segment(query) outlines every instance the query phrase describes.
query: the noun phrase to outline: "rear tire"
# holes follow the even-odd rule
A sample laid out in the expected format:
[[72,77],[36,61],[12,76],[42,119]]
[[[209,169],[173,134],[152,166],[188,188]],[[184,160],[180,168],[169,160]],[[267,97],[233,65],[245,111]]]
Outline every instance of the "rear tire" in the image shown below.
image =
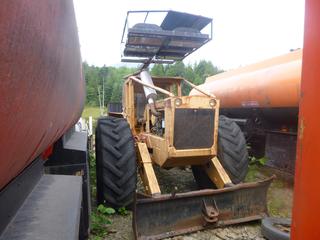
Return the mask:
[[[219,117],[218,140],[218,158],[220,162],[228,174],[232,182],[235,184],[242,182],[244,180],[248,170],[249,161],[247,147],[245,138],[240,128],[233,120],[221,115]],[[202,166],[192,166],[193,175],[198,185],[201,189],[210,188],[215,188],[214,184],[207,175]]]
[[291,226],[291,219],[285,218],[281,218],[267,217],[262,220],[261,228],[261,232],[264,237],[269,240],[289,240],[290,238],[290,233],[288,232],[283,231],[277,227],[275,226],[278,225],[282,225],[286,227],[287,228]]
[[108,116],[99,119],[97,124],[96,133],[96,163],[97,185],[97,200],[98,204],[106,203],[108,205],[114,207],[125,207],[133,203],[137,180],[136,171],[137,166],[134,142],[130,128],[126,120],[121,118],[117,118]]

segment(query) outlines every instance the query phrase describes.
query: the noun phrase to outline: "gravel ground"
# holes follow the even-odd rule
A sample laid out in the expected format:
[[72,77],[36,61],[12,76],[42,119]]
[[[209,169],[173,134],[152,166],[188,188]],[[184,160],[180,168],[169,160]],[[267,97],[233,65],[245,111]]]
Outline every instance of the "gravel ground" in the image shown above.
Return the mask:
[[228,240],[260,240],[264,239],[261,234],[260,232],[260,228],[259,224],[255,223],[257,224],[244,224],[240,226],[236,226],[225,228],[209,230],[198,232],[189,235],[170,238],[173,240]]
[[[225,228],[206,230],[193,233],[181,236],[177,236],[172,238],[168,238],[165,240],[264,240],[260,232],[260,223],[252,223],[250,224],[244,224]],[[131,225],[132,217],[131,212],[129,215],[124,217],[119,215],[112,216],[112,225],[108,226],[109,233],[106,239],[118,240],[133,240],[133,234]]]
[[[237,240],[264,239],[260,232],[260,222],[255,222],[253,223],[243,224],[225,228],[206,230],[194,233],[166,239],[177,240]],[[182,169],[176,168],[169,170],[165,170],[155,167],[155,171],[162,191],[164,193],[171,193],[172,191],[183,192],[197,189],[197,187],[190,168]],[[280,216],[290,216],[292,189],[284,184],[279,179],[271,186],[268,199],[269,210],[271,207],[271,214],[274,210],[277,216],[278,207],[281,211]],[[115,215],[111,217],[112,224],[108,227],[109,233],[106,239],[119,240],[129,240],[133,239],[132,224],[132,215],[131,212],[126,216]],[[255,169],[251,172],[251,176],[250,180],[264,178],[266,175],[264,171],[260,172]],[[142,190],[142,184],[140,180],[138,183],[138,189]],[[269,170],[267,175],[270,175]]]

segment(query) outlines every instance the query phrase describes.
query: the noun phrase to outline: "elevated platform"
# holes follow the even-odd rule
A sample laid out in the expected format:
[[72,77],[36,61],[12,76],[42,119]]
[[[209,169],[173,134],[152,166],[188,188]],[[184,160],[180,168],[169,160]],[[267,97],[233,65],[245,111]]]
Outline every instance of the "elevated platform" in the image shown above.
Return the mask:
[[[125,45],[122,60],[124,62],[145,62],[149,61],[151,63],[173,63],[176,61],[181,60],[211,40],[212,32],[212,19],[196,15],[173,11],[129,11],[127,17],[123,34],[122,43]],[[157,13],[166,13],[165,17],[160,25],[148,23],[147,20],[150,15]],[[145,17],[144,22],[139,22],[132,26],[128,27],[128,18],[135,14],[146,14]],[[201,30],[209,24],[211,24],[211,32],[207,33],[202,33]]]

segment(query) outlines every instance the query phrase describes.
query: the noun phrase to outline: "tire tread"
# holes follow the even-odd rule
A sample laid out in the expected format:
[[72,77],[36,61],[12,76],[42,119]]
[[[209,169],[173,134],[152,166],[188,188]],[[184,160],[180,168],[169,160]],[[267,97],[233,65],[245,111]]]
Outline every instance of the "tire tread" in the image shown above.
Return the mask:
[[[224,168],[227,172],[233,183],[237,184],[241,182],[245,179],[248,169],[249,161],[248,156],[248,152],[245,138],[240,128],[233,120],[226,117],[222,115],[219,116],[218,141],[218,158],[220,162]],[[214,185],[201,166],[192,166],[193,174],[198,185],[201,189],[208,188],[213,188]]]
[[115,207],[126,207],[133,203],[137,179],[136,172],[137,168],[136,160],[136,156],[133,137],[129,125],[125,119],[118,118],[107,116],[109,117],[103,117],[98,120],[96,131],[96,157],[97,179],[97,198],[98,204],[105,203],[110,206]]

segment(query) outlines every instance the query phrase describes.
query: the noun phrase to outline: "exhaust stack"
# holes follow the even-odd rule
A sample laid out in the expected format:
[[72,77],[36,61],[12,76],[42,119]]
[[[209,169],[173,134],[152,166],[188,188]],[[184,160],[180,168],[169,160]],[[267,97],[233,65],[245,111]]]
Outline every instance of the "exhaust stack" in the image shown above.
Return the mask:
[[[157,94],[155,90],[149,87],[143,86],[143,89],[151,111],[154,116],[158,116],[161,114],[156,110],[155,106],[156,98],[157,98]],[[151,75],[150,74],[147,70],[143,70],[142,72],[141,70],[140,77],[141,81],[150,85],[154,86]]]

